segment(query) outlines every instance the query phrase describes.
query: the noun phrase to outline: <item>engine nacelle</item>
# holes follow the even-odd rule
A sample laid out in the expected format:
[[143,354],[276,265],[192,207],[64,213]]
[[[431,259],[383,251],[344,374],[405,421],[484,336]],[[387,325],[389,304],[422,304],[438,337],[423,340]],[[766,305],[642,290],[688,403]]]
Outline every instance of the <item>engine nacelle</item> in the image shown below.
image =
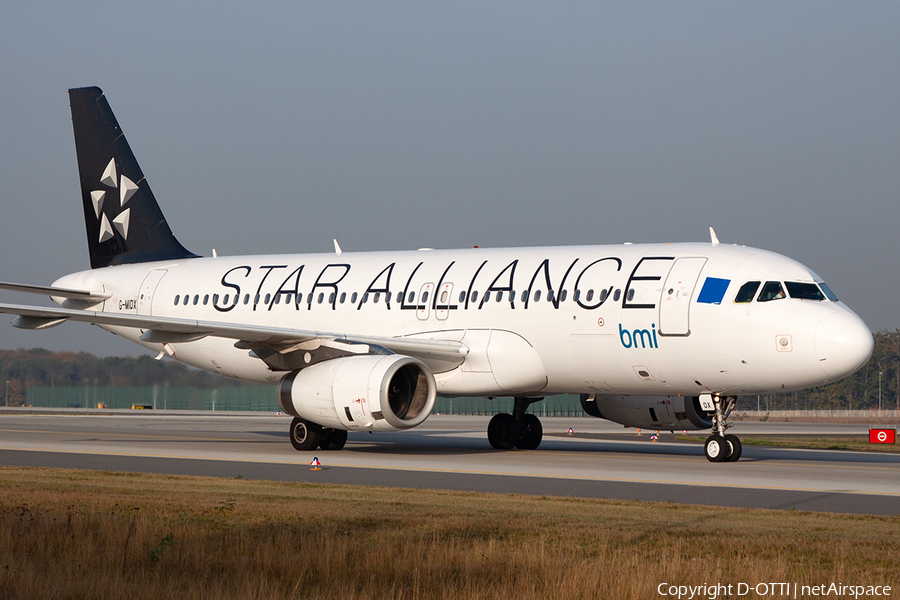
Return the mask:
[[278,402],[284,412],[325,427],[353,431],[389,431],[407,429],[420,425],[431,414],[436,398],[436,387],[433,374],[423,363],[411,357],[391,354],[387,355],[366,355],[345,357],[329,360],[289,373],[278,383],[277,394]]
[[633,427],[650,429],[687,430],[708,429],[712,427],[712,422],[706,411],[702,410],[698,396],[653,396],[581,394],[581,403],[583,408],[589,415],[622,424],[627,427]]

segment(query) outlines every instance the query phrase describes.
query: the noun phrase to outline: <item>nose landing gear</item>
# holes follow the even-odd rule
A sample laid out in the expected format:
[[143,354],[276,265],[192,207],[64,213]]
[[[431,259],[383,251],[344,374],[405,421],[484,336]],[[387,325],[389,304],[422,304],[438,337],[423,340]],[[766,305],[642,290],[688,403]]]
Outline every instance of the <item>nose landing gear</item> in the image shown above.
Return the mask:
[[735,408],[736,401],[734,397],[724,397],[716,395],[711,398],[714,405],[714,414],[712,418],[713,426],[713,434],[707,438],[704,448],[704,453],[709,462],[736,462],[740,458],[742,451],[742,444],[737,436],[730,434],[725,435],[725,431],[733,425],[727,422],[727,418]]

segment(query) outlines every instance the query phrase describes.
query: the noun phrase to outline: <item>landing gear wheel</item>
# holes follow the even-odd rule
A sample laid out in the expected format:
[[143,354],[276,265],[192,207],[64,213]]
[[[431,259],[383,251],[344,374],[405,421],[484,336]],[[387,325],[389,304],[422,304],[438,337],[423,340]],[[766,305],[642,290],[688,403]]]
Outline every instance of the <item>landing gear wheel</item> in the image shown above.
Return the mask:
[[708,437],[705,443],[704,451],[707,459],[711,462],[723,462],[726,460],[728,451],[728,446],[725,438],[717,434],[715,434]]
[[489,442],[494,449],[504,450],[512,449],[521,436],[521,426],[510,413],[501,413],[494,416],[489,423],[487,432]]
[[324,431],[320,445],[320,449],[327,451],[332,450],[336,451],[342,449],[346,443],[347,439],[347,431],[336,429],[328,429]]
[[542,425],[539,418],[532,414],[526,414],[523,418],[523,427],[520,439],[515,445],[520,449],[531,450],[535,449],[540,445],[542,438]]
[[289,432],[290,442],[297,451],[307,451],[316,449],[320,444],[322,437],[322,432],[321,427],[316,424],[309,422],[299,418],[293,418]]
[[740,459],[742,452],[742,445],[739,438],[732,434],[725,435],[725,441],[728,446],[730,451],[727,457],[727,462],[736,462]]

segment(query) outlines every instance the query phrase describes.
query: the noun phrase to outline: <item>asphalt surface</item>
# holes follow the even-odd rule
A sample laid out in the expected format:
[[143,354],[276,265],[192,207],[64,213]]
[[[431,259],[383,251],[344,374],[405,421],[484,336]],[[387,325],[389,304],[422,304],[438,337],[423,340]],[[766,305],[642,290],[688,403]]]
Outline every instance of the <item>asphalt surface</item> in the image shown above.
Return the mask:
[[[704,459],[702,443],[678,442],[670,432],[660,432],[659,441],[651,441],[651,431],[638,432],[593,418],[542,418],[545,438],[537,451],[495,451],[488,444],[485,432],[489,417],[432,416],[421,426],[409,431],[377,434],[351,433],[343,451],[295,452],[288,441],[288,417],[257,413],[187,413],[179,411],[26,411],[7,409],[0,412],[0,465],[36,466],[329,483],[670,502],[720,506],[888,515],[900,515],[900,454],[744,446],[740,462],[715,464]],[[731,432],[743,437],[754,435],[868,435],[866,425],[737,422]],[[315,456],[322,464],[322,471],[311,471],[309,464]]]

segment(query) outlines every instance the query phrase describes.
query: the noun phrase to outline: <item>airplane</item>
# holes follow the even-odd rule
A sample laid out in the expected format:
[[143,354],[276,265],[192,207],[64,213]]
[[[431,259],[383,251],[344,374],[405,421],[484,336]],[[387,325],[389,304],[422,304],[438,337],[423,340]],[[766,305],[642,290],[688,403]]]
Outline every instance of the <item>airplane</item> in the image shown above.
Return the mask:
[[513,412],[494,415],[487,427],[488,442],[495,449],[537,449],[543,436],[541,421],[526,409],[549,394],[578,394],[585,413],[630,427],[677,430],[711,430],[703,451],[710,462],[736,462],[742,454],[740,438],[727,432],[737,395],[780,392],[822,385],[848,376],[867,362],[875,344],[870,330],[811,269],[783,255],[739,245],[720,244],[711,227],[709,243],[670,243],[344,253],[335,239],[334,253],[201,257],[187,250],[173,235],[101,88],[69,89],[91,269],[66,275],[48,286],[2,283],[0,289],[49,296],[59,307],[0,304],[0,312],[15,315],[14,327],[41,330],[69,321],[91,323],[158,353],[199,368],[249,382],[275,384],[278,403],[291,420],[290,441],[298,451],[342,449],[349,431],[397,431],[419,426],[431,413],[437,396],[513,397]]

